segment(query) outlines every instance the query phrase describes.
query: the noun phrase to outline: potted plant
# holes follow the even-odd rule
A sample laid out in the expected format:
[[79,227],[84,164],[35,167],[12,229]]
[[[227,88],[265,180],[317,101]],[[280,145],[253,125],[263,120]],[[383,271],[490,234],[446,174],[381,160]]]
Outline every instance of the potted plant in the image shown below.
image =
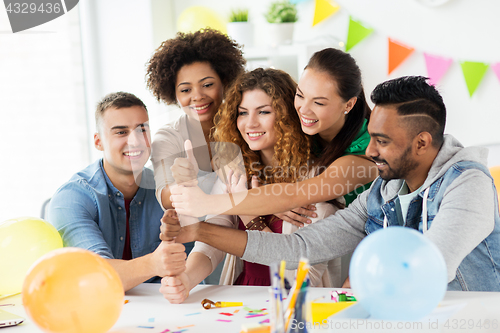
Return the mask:
[[253,29],[252,25],[248,20],[248,9],[236,9],[231,11],[229,18],[229,22],[227,25],[227,29],[228,35],[232,38],[239,44],[249,47],[253,46]]
[[293,42],[293,34],[294,24],[298,19],[296,5],[286,0],[272,2],[265,16],[266,19],[269,24],[268,44],[275,46],[281,44]]

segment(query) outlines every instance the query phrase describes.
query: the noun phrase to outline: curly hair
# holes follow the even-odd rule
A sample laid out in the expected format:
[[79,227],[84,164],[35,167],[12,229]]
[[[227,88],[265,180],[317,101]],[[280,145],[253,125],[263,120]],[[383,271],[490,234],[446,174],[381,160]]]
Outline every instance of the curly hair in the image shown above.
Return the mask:
[[[306,178],[308,169],[308,161],[310,157],[310,147],[308,138],[301,129],[300,120],[294,106],[294,99],[296,88],[296,82],[285,72],[280,70],[258,68],[240,76],[228,90],[225,101],[216,115],[214,119],[215,126],[213,136],[216,142],[231,142],[242,148],[241,149],[247,174],[248,185],[255,174],[261,184],[296,182]],[[261,88],[272,100],[272,107],[276,114],[274,128],[277,139],[274,149],[273,160],[277,162],[276,166],[265,166],[259,153],[251,150],[239,131],[237,127],[238,109],[243,97],[243,92]]]
[[152,56],[147,65],[146,80],[147,86],[156,98],[168,104],[177,104],[175,85],[178,72],[184,65],[188,65],[196,62],[208,62],[216,73],[218,74],[224,87],[227,88],[234,80],[237,76],[243,72],[246,61],[243,57],[242,52],[239,45],[225,35],[218,31],[213,29],[207,28],[191,33],[186,33],[178,32],[175,38],[164,41]]

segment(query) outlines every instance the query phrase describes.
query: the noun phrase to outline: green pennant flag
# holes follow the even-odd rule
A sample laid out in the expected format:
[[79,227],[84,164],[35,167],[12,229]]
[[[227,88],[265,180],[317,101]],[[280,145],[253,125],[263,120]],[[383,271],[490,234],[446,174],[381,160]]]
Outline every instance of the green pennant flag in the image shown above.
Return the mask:
[[371,34],[375,29],[365,27],[361,22],[354,20],[350,16],[349,20],[349,24],[347,40],[346,45],[346,52],[348,51],[362,40]]
[[471,97],[479,85],[485,74],[489,66],[489,64],[479,62],[475,62],[465,61],[460,63],[469,93],[470,97]]

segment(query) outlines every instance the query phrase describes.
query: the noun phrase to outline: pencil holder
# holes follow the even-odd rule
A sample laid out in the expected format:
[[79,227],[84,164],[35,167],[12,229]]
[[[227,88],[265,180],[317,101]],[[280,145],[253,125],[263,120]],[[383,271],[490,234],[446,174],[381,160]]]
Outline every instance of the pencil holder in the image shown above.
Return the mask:
[[306,333],[310,327],[310,307],[308,297],[309,286],[307,286],[307,282],[304,282],[303,286],[301,287],[297,297],[294,309],[294,313],[289,323],[286,333]]

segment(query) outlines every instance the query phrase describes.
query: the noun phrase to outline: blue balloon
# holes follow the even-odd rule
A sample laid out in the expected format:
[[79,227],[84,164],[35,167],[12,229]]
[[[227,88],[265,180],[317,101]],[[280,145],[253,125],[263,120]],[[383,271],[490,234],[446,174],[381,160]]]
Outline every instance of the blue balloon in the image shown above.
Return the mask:
[[373,319],[396,320],[418,320],[431,312],[443,298],[447,288],[447,273],[446,264],[440,250],[427,238],[421,233],[413,229],[404,227],[390,227],[374,232],[363,239],[354,252],[351,260],[349,273],[351,286],[355,296],[361,306],[368,311]]

